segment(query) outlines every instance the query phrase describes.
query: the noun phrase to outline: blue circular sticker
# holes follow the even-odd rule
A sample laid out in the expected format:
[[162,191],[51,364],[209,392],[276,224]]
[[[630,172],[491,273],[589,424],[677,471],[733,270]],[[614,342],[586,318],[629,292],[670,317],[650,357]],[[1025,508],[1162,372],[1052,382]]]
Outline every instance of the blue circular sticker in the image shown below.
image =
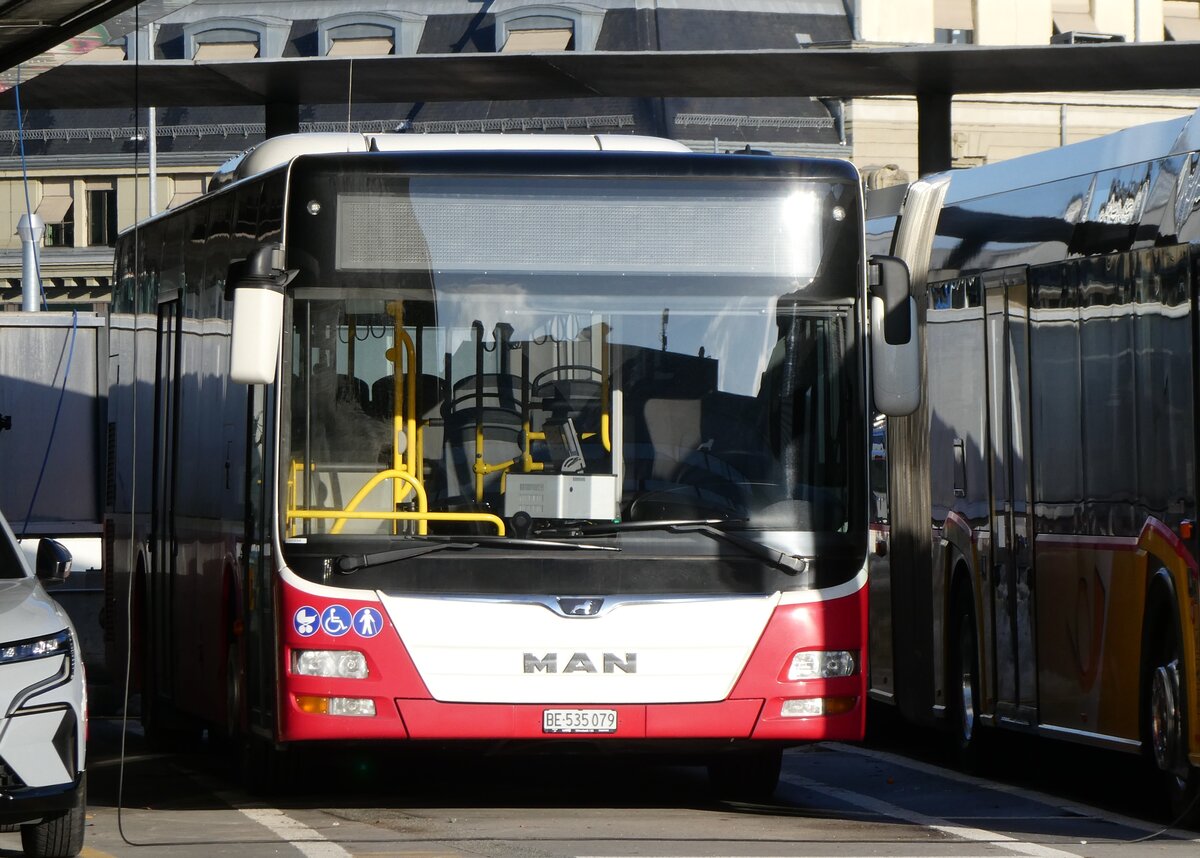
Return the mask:
[[382,617],[379,611],[371,607],[364,607],[355,612],[353,623],[354,628],[358,635],[364,638],[372,638],[382,630]]
[[342,605],[334,604],[326,608],[321,615],[321,629],[333,637],[339,637],[346,634],[350,629],[351,615],[349,610]]
[[320,616],[315,609],[309,606],[303,606],[296,610],[293,619],[294,629],[301,637],[309,637],[315,633]]

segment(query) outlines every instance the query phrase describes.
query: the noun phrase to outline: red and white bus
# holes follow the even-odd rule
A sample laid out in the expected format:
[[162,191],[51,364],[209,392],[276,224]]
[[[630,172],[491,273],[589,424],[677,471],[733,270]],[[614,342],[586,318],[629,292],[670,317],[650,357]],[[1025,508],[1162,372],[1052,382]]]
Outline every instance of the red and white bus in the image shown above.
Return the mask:
[[274,138],[222,169],[207,196],[147,221],[119,238],[113,310],[107,565],[114,618],[127,615],[148,730],[186,714],[261,751],[335,740],[577,742],[703,754],[719,787],[742,794],[774,790],[784,745],[862,736],[864,727],[870,386],[878,407],[900,414],[915,407],[916,350],[906,272],[896,261],[866,259],[860,177],[848,162],[688,153],[665,141],[624,137],[452,138],[344,134]]

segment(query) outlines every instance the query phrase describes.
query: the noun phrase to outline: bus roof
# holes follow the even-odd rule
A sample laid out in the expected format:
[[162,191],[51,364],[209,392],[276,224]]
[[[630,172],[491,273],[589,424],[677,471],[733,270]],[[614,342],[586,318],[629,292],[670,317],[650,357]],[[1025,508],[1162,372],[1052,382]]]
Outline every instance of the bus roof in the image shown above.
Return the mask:
[[947,205],[1019,188],[1033,186],[1150,161],[1200,148],[1200,111],[1190,116],[1136,126],[1089,140],[991,164],[942,174],[952,179],[944,201]]
[[266,140],[227,162],[214,173],[208,186],[211,190],[290,162],[299,155],[366,152],[530,151],[612,151],[635,152],[690,152],[685,145],[669,139],[635,135],[583,134],[439,134],[319,132],[283,135]]

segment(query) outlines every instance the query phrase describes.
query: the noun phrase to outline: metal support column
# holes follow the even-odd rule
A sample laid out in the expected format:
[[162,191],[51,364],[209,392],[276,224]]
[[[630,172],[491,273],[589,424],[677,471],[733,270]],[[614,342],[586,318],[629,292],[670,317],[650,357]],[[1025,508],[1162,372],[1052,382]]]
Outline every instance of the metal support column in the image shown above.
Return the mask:
[[299,103],[285,103],[272,101],[267,103],[264,108],[264,114],[265,136],[269,138],[299,131]]
[[951,95],[943,92],[921,92],[917,94],[918,117],[918,171],[920,176],[947,170],[951,168]]

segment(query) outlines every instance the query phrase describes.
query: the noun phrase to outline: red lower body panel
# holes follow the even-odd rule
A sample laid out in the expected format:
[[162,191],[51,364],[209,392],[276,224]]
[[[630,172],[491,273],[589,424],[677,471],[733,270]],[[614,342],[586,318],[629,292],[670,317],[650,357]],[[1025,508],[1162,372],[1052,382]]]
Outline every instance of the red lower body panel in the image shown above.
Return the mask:
[[[301,637],[291,617],[323,613],[327,599],[282,587],[284,674],[280,695],[279,740],[284,741],[359,739],[509,740],[514,739],[578,740],[755,739],[782,741],[861,740],[865,730],[866,588],[842,598],[777,607],[727,699],[713,702],[642,704],[556,704],[553,700],[535,704],[446,703],[432,698],[403,643],[403,629],[396,629],[381,611],[383,628],[369,639],[327,636],[320,627]],[[365,653],[371,677],[359,680],[295,676],[290,669],[293,649],[345,649],[349,644]],[[855,675],[833,679],[789,680],[786,673],[795,653],[804,650],[845,650],[854,652],[859,668]],[[617,729],[610,733],[543,733],[542,714],[547,708],[616,710]],[[302,711],[296,700],[302,695],[372,699],[376,713],[373,717],[336,716]],[[781,714],[786,701],[821,698],[833,704],[837,714],[799,717]],[[356,603],[349,594],[337,602],[351,614],[378,603]]]

